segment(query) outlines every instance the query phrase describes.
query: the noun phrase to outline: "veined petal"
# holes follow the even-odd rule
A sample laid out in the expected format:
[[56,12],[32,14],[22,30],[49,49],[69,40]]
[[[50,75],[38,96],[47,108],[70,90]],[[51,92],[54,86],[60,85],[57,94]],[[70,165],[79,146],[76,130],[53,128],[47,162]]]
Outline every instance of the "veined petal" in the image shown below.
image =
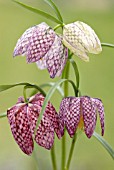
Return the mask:
[[88,25],[82,22],[78,21],[73,23],[65,25],[63,31],[63,42],[74,54],[78,56],[82,59],[86,61],[88,61],[89,60],[87,54],[88,53],[92,53],[97,54],[101,52],[102,50],[100,41],[93,29]]
[[84,96],[85,97],[81,97],[81,104],[82,112],[84,123],[84,129],[87,136],[89,138],[91,137],[94,131],[96,124],[97,115],[96,110],[96,104],[95,106],[91,99],[92,98],[88,97]]
[[12,133],[17,143],[21,149],[25,154],[30,155],[32,153],[34,145],[33,142],[32,135],[30,130],[30,126],[29,125],[26,110],[27,112],[27,105],[23,104],[19,103],[21,104],[18,104],[9,109],[8,108],[7,115],[10,125]]
[[49,51],[47,53],[45,57],[46,59],[47,68],[49,73],[50,73],[50,77],[53,78],[56,76],[60,76],[62,72],[62,70],[63,70],[67,60],[68,56],[67,50],[62,43],[62,38],[56,35],[55,40]]
[[94,101],[97,107],[98,112],[99,114],[101,126],[102,131],[101,135],[102,133],[102,137],[104,134],[104,128],[105,130],[104,123],[104,116],[105,116],[103,103],[102,102],[100,99],[94,98]]

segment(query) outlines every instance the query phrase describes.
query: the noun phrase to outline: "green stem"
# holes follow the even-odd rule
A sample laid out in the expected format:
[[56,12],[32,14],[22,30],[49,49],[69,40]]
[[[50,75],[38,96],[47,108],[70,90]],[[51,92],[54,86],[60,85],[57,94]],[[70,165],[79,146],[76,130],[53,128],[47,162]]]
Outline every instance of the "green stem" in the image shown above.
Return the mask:
[[77,137],[77,136],[76,132],[73,138],[70,150],[68,160],[66,165],[65,170],[69,170],[70,165],[73,153],[76,141]]
[[[61,169],[64,170],[65,169],[66,157],[66,136],[64,132],[64,135],[62,139],[62,162]],[[65,70],[63,74],[64,74],[62,77],[64,76],[64,78],[68,79],[69,76],[70,64],[68,61],[65,69]],[[68,82],[65,82],[64,87],[64,97],[67,97],[68,95]]]
[[64,24],[59,24],[54,27],[53,29],[55,32],[58,28],[62,27],[61,28],[66,24],[62,23]]
[[37,148],[35,148],[33,152],[33,156],[36,166],[36,170],[39,170],[38,165],[38,160],[37,155],[35,149]]
[[114,44],[106,43],[101,43],[102,46],[114,48]]
[[45,94],[44,90],[41,90],[43,89],[36,85],[26,85],[25,87],[24,85],[23,91],[23,95],[26,103],[27,102],[28,102],[26,94],[26,90],[29,88],[34,88],[41,92],[43,95],[44,96],[46,96],[46,92]]
[[5,113],[2,113],[0,114],[0,118],[3,118],[7,116],[7,115],[6,111]]
[[57,167],[55,154],[55,147],[53,146],[51,150],[51,157],[53,168],[53,170],[57,170]]
[[[66,79],[70,78],[69,77],[70,63],[68,62],[67,62],[65,73],[64,78]],[[68,82],[67,80],[64,84],[64,97],[67,97],[68,95]]]

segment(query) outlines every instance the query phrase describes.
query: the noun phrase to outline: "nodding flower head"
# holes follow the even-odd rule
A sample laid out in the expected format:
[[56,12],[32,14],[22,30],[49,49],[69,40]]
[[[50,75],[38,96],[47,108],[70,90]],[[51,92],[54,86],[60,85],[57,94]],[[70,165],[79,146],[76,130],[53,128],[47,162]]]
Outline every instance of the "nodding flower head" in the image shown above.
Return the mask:
[[41,146],[46,148],[47,149],[51,149],[52,145],[53,147],[54,137],[54,131],[55,131],[59,139],[61,136],[59,129],[58,115],[55,109],[49,101],[48,104],[44,113],[42,117],[41,123],[39,125],[37,129],[36,134],[34,134],[34,129],[35,131],[37,121],[44,101],[44,98],[42,94],[36,94],[36,95],[31,97],[28,99],[28,103],[25,103],[23,97],[21,97],[19,98],[17,103],[12,108],[8,109],[7,114],[8,119],[10,124],[11,130],[15,140],[21,149],[25,154],[29,155],[32,153],[34,146],[33,139]]
[[26,56],[27,63],[31,63],[36,62],[38,67],[41,69],[45,69],[47,68],[51,78],[53,78],[56,76],[60,76],[64,67],[68,57],[67,48],[63,45],[62,41],[62,37],[61,37],[55,33],[53,29],[49,27],[46,23],[41,23],[41,24],[34,26],[26,30],[17,42],[16,46],[14,50],[13,56],[23,55],[27,55]]
[[101,100],[96,98],[92,98],[85,96],[81,97],[68,97],[63,99],[60,106],[59,119],[60,117],[60,124],[61,134],[64,135],[64,127],[65,125],[70,137],[73,137],[75,133],[78,128],[84,129],[86,135],[89,139],[91,137],[94,131],[96,125],[97,117],[97,112],[99,113],[101,126],[102,132],[102,136],[104,133],[104,108]]
[[100,53],[102,50],[100,41],[93,29],[88,25],[82,22],[78,21],[73,23],[65,25],[63,29],[63,41],[64,45],[70,49],[75,55],[79,56],[82,60],[87,61],[89,61],[89,57],[88,57],[87,53],[91,53],[96,54]]

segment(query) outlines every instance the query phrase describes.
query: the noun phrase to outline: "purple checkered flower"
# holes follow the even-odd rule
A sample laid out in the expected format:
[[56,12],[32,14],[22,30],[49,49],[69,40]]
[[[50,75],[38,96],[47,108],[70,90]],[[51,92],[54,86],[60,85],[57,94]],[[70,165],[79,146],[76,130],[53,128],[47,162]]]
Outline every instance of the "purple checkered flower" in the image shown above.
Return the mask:
[[88,25],[80,21],[76,21],[78,22],[71,23],[64,26],[63,31],[63,41],[64,45],[70,49],[75,55],[79,56],[82,60],[87,61],[89,61],[88,53],[99,54],[102,50],[100,41],[98,37],[92,28]]
[[23,55],[27,55],[26,56],[27,63],[31,63],[36,62],[38,67],[41,69],[47,69],[49,73],[51,78],[53,78],[56,76],[60,76],[65,65],[67,60],[68,56],[67,48],[63,45],[62,41],[62,37],[61,37],[55,33],[53,29],[52,29],[45,23],[41,23],[41,24],[34,26],[26,30],[17,42],[16,46],[14,50],[13,56]]
[[36,94],[36,95],[29,98],[27,103],[25,103],[23,97],[21,97],[19,98],[17,103],[12,108],[8,109],[7,114],[13,136],[21,149],[25,154],[29,155],[32,153],[34,146],[33,139],[41,146],[46,148],[47,149],[51,149],[52,145],[53,147],[54,139],[54,131],[55,131],[59,139],[61,136],[59,128],[59,120],[58,115],[55,109],[51,103],[49,101],[43,116],[41,122],[38,127],[35,136],[34,132],[36,125],[37,120],[39,116],[44,100],[44,98],[42,94]]
[[104,135],[104,108],[101,100],[96,98],[91,98],[87,96],[82,96],[84,97],[68,97],[63,99],[60,106],[60,110],[59,114],[60,120],[60,128],[62,136],[64,135],[64,127],[65,125],[70,137],[73,137],[75,133],[78,128],[84,129],[86,135],[89,139],[91,137],[94,131],[96,126],[97,116],[97,112],[99,113],[101,126],[102,131],[102,135]]

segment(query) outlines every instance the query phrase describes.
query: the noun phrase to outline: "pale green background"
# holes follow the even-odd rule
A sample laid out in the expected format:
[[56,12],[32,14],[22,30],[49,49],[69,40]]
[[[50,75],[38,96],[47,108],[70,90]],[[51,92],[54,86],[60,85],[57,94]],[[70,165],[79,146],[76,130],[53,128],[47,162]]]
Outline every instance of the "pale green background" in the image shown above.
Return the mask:
[[[26,64],[25,57],[18,57],[13,60],[12,53],[17,40],[26,29],[31,26],[39,23],[44,21],[51,25],[51,26],[55,26],[55,24],[29,11],[25,10],[21,7],[14,3],[10,0],[0,0],[0,84],[10,84],[24,81],[25,82],[35,83],[40,84],[48,81],[52,81],[49,77],[47,70],[42,71],[38,70],[35,64]],[[105,118],[106,126],[104,138],[114,147],[114,49],[107,48],[103,48],[103,52],[99,55],[90,55],[90,62],[86,63],[82,61],[76,57],[72,57],[76,60],[80,73],[80,89],[83,95],[88,95],[92,97],[97,97],[102,99],[105,107]],[[73,21],[80,20],[85,22],[92,26],[99,36],[101,42],[107,42],[114,43],[114,0],[55,0],[57,3],[64,17],[65,24]],[[74,153],[72,163],[71,170],[114,170],[114,162],[107,152],[104,149],[94,138],[89,139],[83,134],[77,142]],[[3,118],[5,119],[0,119],[0,170],[36,170],[33,157],[27,156],[23,154],[14,140],[11,133],[7,118]],[[9,107],[10,107],[16,103],[18,97],[22,95],[22,87],[18,87],[2,93],[0,93],[0,113],[4,112]],[[51,170],[50,152],[38,146],[36,146],[37,154],[39,161],[39,170]],[[44,10],[51,11],[47,5],[43,3],[43,0],[23,0],[22,2],[30,4]],[[55,143],[56,147],[57,155],[57,161],[60,170],[61,146],[61,142],[57,138]],[[60,97],[57,92],[51,101],[55,105],[57,110],[60,103]],[[98,121],[96,131],[100,134],[100,129],[99,118]],[[67,148],[68,150],[71,140],[67,135]],[[75,79],[74,78],[73,70],[71,68],[71,78]],[[58,80],[57,77],[54,81]],[[72,94],[72,90],[70,94]]]

